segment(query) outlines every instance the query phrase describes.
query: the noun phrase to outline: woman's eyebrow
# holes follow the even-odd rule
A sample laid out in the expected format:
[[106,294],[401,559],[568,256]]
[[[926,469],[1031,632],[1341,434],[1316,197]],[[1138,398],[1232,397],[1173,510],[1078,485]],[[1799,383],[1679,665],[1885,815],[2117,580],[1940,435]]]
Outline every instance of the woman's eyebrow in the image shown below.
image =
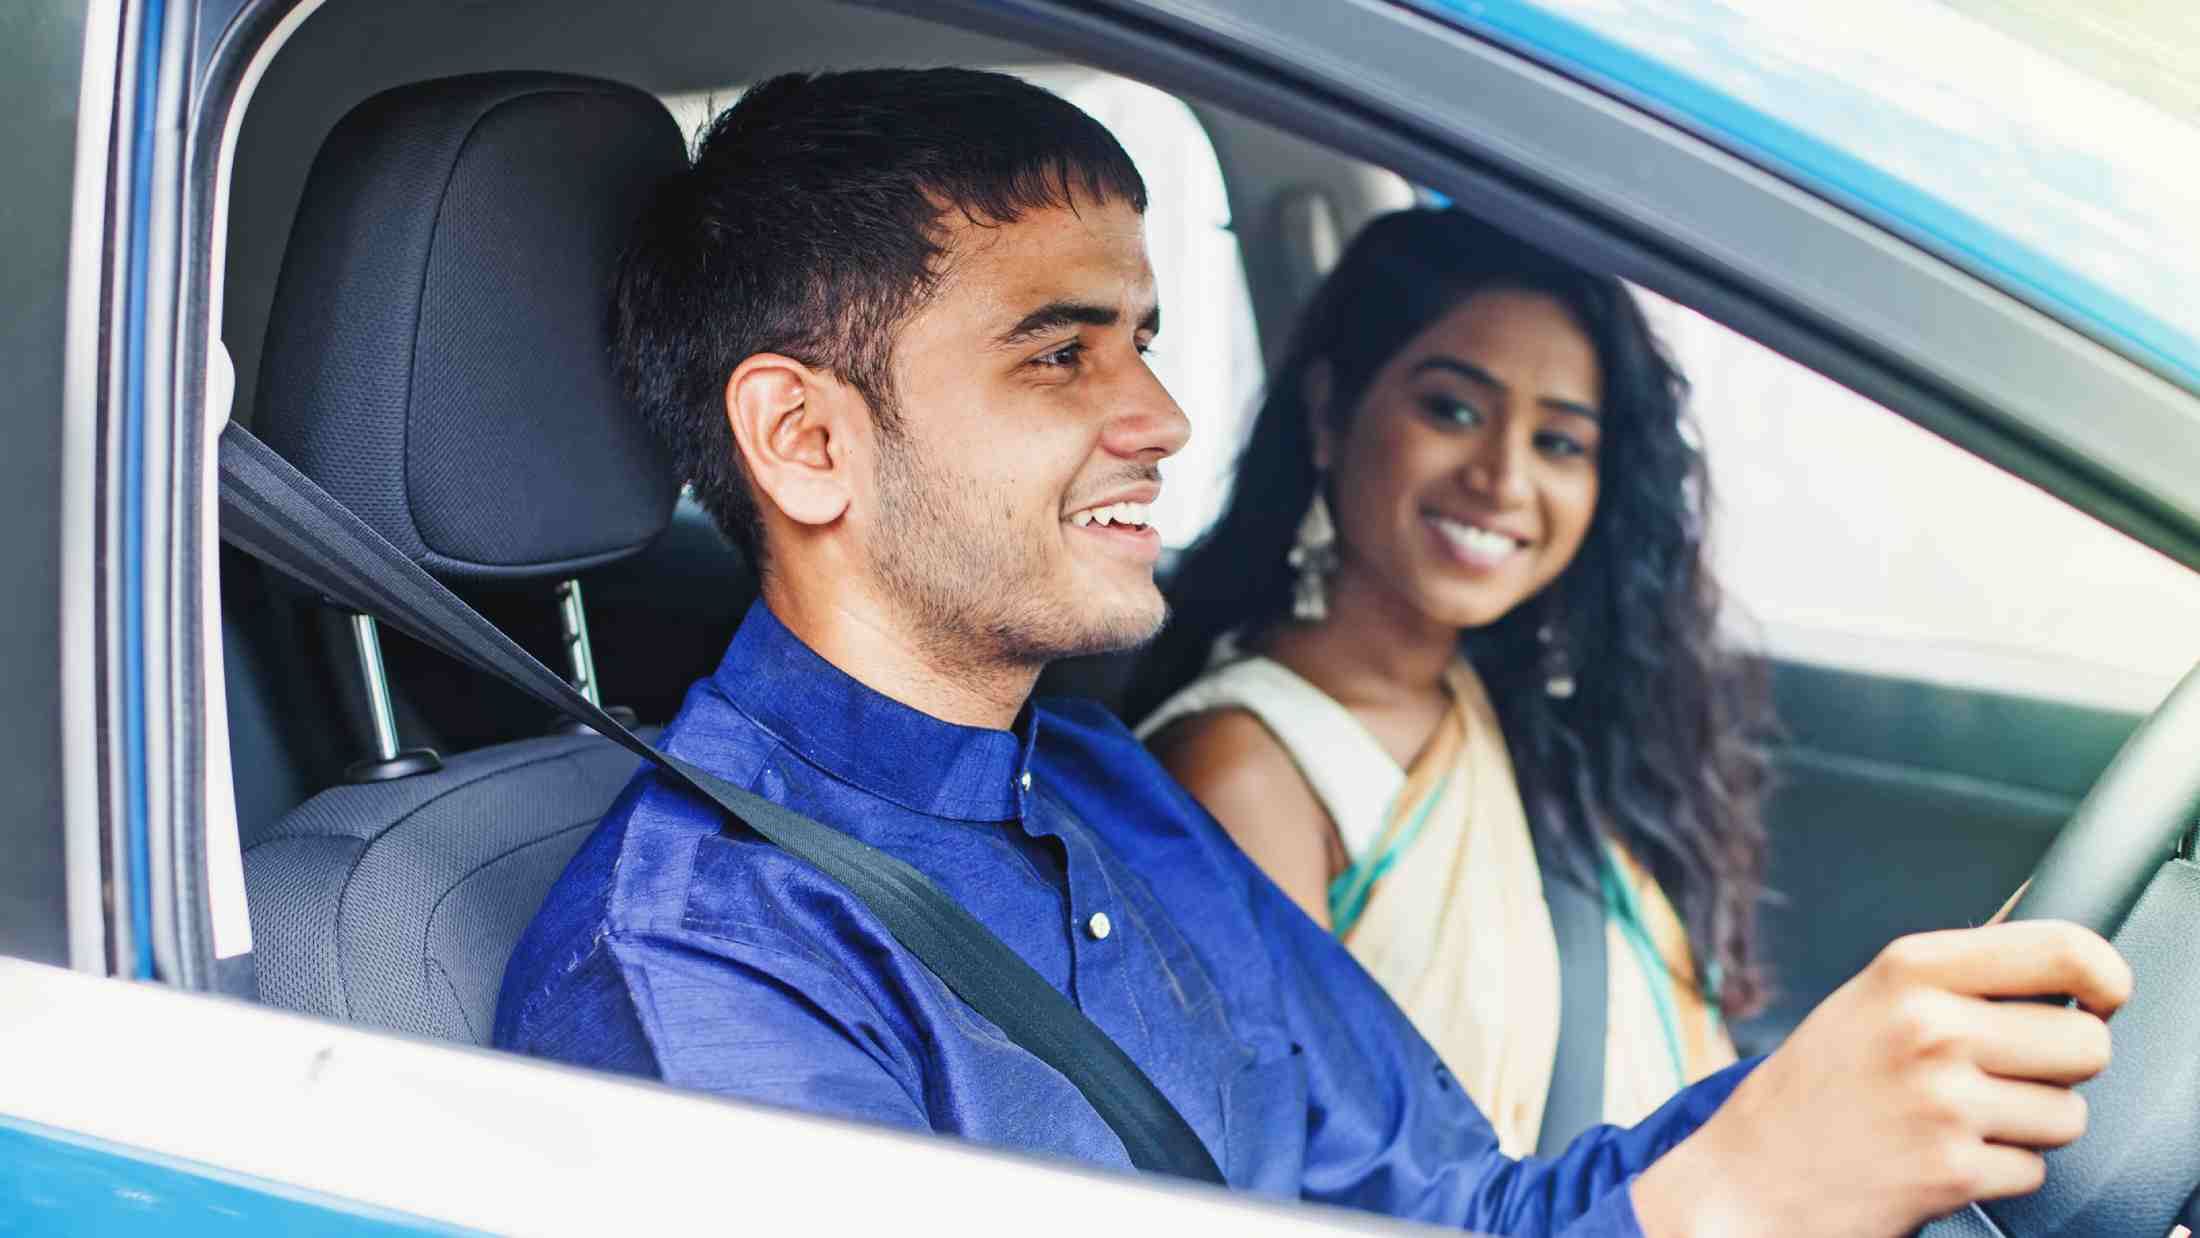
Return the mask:
[[[1415,365],[1410,373],[1417,374],[1429,371],[1449,372],[1469,381],[1501,393],[1510,392],[1509,386],[1482,368],[1460,358],[1439,355],[1426,358]],[[1549,410],[1585,418],[1593,422],[1600,422],[1601,418],[1597,410],[1578,402],[1556,397],[1542,397],[1537,402]]]
[[1453,373],[1472,382],[1491,388],[1501,393],[1510,391],[1507,385],[1480,367],[1464,360],[1448,356],[1439,355],[1426,358],[1415,365],[1410,373],[1417,375],[1429,371],[1443,371]]

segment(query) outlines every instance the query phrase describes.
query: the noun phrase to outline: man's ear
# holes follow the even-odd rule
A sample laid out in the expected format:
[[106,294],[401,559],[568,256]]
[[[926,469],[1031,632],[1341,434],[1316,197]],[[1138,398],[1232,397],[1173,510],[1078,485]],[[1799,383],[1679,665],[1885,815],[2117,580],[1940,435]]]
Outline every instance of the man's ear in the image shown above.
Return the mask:
[[1330,403],[1333,396],[1333,367],[1327,358],[1316,358],[1305,370],[1300,391],[1309,423],[1308,428],[1313,447],[1314,463],[1318,471],[1326,471],[1331,467],[1334,450],[1333,418]]
[[802,363],[782,355],[766,353],[748,357],[731,374],[724,391],[725,410],[741,460],[763,506],[767,504],[795,523],[814,526],[828,525],[846,512],[851,500],[848,450],[851,439],[838,402],[819,398],[827,384],[824,376]]

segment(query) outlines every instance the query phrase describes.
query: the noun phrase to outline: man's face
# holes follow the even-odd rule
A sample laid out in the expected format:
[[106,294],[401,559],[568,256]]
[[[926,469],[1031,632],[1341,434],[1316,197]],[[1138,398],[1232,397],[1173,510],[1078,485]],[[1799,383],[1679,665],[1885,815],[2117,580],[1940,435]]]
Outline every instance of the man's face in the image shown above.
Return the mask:
[[1144,510],[1160,493],[1159,462],[1185,444],[1189,423],[1143,360],[1160,322],[1140,214],[1125,203],[1079,201],[1075,207],[1033,211],[1012,224],[977,227],[954,215],[948,276],[932,300],[903,326],[892,359],[901,429],[880,436],[877,469],[855,512],[871,569],[921,638],[949,662],[1038,666],[1059,658],[1134,646],[1156,633],[1166,612],[1152,574],[1161,543]]

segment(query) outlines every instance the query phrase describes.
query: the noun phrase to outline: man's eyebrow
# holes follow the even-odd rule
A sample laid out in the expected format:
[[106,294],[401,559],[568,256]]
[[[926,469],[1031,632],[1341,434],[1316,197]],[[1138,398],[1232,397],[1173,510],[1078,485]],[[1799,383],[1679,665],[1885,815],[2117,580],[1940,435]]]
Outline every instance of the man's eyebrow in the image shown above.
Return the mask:
[[1006,347],[1022,343],[1065,326],[1078,325],[1107,327],[1113,325],[1120,320],[1120,311],[1112,305],[1064,299],[1050,302],[1027,314],[995,340],[996,346]]
[[[1121,319],[1121,312],[1116,306],[1099,303],[1064,299],[1051,302],[1027,314],[995,340],[995,347],[1012,347],[1066,326],[1076,325],[1106,327],[1116,325]],[[1138,325],[1140,332],[1159,332],[1160,309],[1156,305],[1143,315]]]
[[[1480,367],[1461,359],[1448,356],[1434,356],[1417,363],[1411,372],[1415,374],[1433,370],[1453,373],[1467,380],[1502,393],[1511,390],[1506,384]],[[1602,420],[1598,411],[1575,401],[1552,397],[1542,397],[1537,402],[1549,410],[1582,417],[1594,422]]]

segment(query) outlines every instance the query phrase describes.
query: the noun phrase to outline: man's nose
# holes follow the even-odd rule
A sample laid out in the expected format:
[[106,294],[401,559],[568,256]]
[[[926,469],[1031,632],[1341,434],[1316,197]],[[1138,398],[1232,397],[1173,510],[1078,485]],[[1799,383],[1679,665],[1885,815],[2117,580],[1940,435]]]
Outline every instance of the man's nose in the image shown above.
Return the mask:
[[1119,456],[1158,461],[1181,451],[1191,435],[1190,421],[1151,370],[1142,365],[1125,386],[1103,432],[1102,441],[1107,450]]

